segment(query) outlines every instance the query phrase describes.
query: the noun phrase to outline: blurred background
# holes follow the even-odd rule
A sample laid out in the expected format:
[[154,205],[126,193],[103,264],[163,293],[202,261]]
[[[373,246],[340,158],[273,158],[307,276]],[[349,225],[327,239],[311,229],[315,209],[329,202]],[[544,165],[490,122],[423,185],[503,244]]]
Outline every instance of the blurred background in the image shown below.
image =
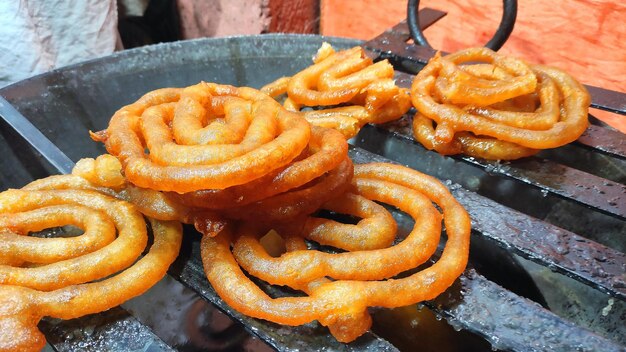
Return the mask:
[[[196,38],[281,32],[316,34],[364,39],[370,39],[406,17],[407,0],[209,0],[86,0],[78,4],[61,0],[20,0],[16,1],[0,1],[0,18],[3,24],[0,35],[0,86],[57,67],[121,50],[156,43]],[[584,83],[618,91],[626,92],[626,6],[626,2],[605,0],[571,0],[567,1],[519,0],[516,27],[501,52],[523,58],[530,62],[554,65],[566,70]],[[446,12],[446,16],[424,31],[433,48],[449,52],[485,43],[494,33],[502,13],[502,2],[491,0],[423,0],[420,5]],[[626,132],[625,117],[604,112],[592,111],[594,115],[613,127]],[[16,43],[15,37],[25,39]]]

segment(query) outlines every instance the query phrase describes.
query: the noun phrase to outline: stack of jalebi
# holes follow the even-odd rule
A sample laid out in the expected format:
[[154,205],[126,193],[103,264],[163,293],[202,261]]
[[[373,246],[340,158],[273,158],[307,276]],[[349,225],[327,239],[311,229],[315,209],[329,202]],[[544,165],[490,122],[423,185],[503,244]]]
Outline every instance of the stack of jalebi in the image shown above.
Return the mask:
[[[147,94],[137,102],[118,110],[107,129],[92,136],[104,142],[108,151],[119,158],[121,165],[104,166],[108,155],[80,167],[83,177],[92,179],[92,169],[105,168],[95,174],[116,174],[105,169],[121,168],[127,182],[108,182],[118,187],[117,196],[137,204],[142,211],[161,216],[168,214],[195,225],[203,235],[202,256],[209,281],[224,300],[243,313],[283,324],[296,325],[316,320],[327,326],[338,340],[348,342],[363,334],[372,325],[367,306],[397,307],[432,298],[450,286],[467,264],[470,218],[442,185],[433,179],[407,168],[385,164],[358,165],[353,179],[354,167],[347,155],[347,143],[342,134],[333,129],[309,125],[301,114],[288,111],[268,96],[252,89],[202,83],[188,88],[161,90]],[[396,281],[388,279],[423,264],[436,249],[441,231],[441,214],[432,203],[442,209],[449,239],[442,259],[426,270]],[[242,269],[272,284],[286,285],[306,293],[307,297],[271,299],[245,276]],[[398,207],[416,219],[416,229],[403,241],[393,247],[397,225],[389,212],[376,201]],[[270,230],[282,236],[288,252],[273,259],[259,242]],[[351,97],[337,97],[333,104],[351,100],[360,93],[372,112],[393,102],[393,94],[383,104],[361,86],[351,88]],[[358,225],[343,224],[311,215],[320,209],[359,218]],[[333,254],[307,249],[305,239],[348,252]],[[142,202],[142,191],[150,195],[150,202]],[[160,206],[150,210],[157,199]]]
[[443,57],[436,55],[417,75],[412,85],[411,96],[413,104],[418,111],[414,118],[413,129],[415,138],[427,148],[443,154],[463,154],[492,160],[512,160],[532,155],[543,149],[558,147],[576,140],[585,130],[588,124],[587,118],[590,98],[585,88],[568,74],[555,68],[539,65],[528,65],[521,60],[500,55],[486,48],[471,48]]
[[[0,351],[23,351],[40,350],[45,345],[45,338],[37,328],[38,321],[45,316],[68,319],[107,310],[143,293],[162,278],[179,253],[182,237],[182,229],[179,222],[162,221],[149,218],[154,240],[147,253],[141,257],[149,241],[144,217],[132,204],[112,198],[116,191],[105,187],[103,183],[93,184],[77,175],[50,177],[36,181],[19,190],[13,189],[0,193]],[[74,237],[42,238],[28,236],[30,233],[70,225],[83,230],[82,234]],[[117,176],[92,174],[93,178],[122,181],[119,172]]]
[[397,119],[407,112],[411,105],[407,90],[398,88],[393,80],[394,70],[387,60],[375,63],[366,55],[361,47],[336,52],[328,43],[324,43],[314,58],[314,64],[291,77],[283,77],[265,86],[261,90],[271,96],[276,97],[286,94],[284,105],[290,111],[303,111],[305,118],[313,125],[337,129],[347,138],[355,136],[363,125],[370,123],[383,123]]
[[148,93],[136,102],[121,109],[114,115],[107,130],[93,134],[92,138],[104,142],[107,150],[118,158],[127,181],[124,195],[148,214],[160,218],[174,218],[183,222],[192,223],[203,233],[212,233],[219,228],[205,228],[209,223],[215,225],[217,219],[245,219],[269,222],[284,221],[313,213],[322,204],[347,189],[354,169],[347,155],[347,143],[341,134],[331,129],[310,126],[300,114],[288,111],[268,96],[251,88],[241,88],[204,82],[184,89],[162,89]]

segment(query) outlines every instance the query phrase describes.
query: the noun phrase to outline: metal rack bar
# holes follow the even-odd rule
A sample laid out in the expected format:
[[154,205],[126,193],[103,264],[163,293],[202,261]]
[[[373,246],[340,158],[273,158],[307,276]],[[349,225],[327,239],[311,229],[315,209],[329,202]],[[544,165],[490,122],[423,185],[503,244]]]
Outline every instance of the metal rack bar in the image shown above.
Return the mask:
[[74,165],[73,161],[66,156],[63,152],[40,132],[31,122],[14,108],[14,107],[0,95],[0,117],[5,121],[47,161],[61,173],[70,173]]

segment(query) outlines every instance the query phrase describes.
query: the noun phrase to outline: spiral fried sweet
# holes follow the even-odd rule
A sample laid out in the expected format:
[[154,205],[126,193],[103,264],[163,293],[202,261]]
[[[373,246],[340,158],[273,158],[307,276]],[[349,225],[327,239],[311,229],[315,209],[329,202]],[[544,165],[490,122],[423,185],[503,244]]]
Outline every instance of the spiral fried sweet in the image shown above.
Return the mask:
[[[148,252],[142,256],[149,240],[144,217],[131,204],[94,190],[70,188],[72,182],[79,183],[72,175],[40,180],[24,189],[0,192],[0,289],[0,350],[40,350],[46,340],[36,327],[39,320],[45,316],[68,319],[107,310],[143,293],[161,279],[178,254],[182,237],[181,223],[149,219],[154,239]],[[28,236],[30,233],[69,225],[81,229],[84,233],[74,237],[44,238]]]
[[[347,157],[347,144],[345,138],[335,130],[310,125],[299,114],[287,111],[267,95],[250,88],[238,88],[208,83],[201,83],[184,89],[163,89],[150,92],[136,102],[121,109],[114,115],[107,130],[92,135],[96,140],[103,141],[108,150],[119,159],[120,168],[126,179],[115,184],[118,190],[113,196],[132,202],[143,212],[160,219],[172,219],[194,224],[204,234],[216,233],[222,226],[213,226],[223,219],[259,219],[266,222],[283,221],[312,213],[323,203],[343,193],[352,176],[352,163]],[[111,175],[117,166],[95,162],[77,169],[93,184],[115,183]]]
[[393,80],[394,70],[387,60],[374,63],[364,52],[361,47],[355,47],[347,50],[336,52],[328,43],[324,43],[314,59],[314,64],[290,77],[282,77],[260,89],[274,98],[286,93],[285,108],[292,111],[302,111],[306,119],[313,125],[337,129],[347,138],[355,136],[362,126],[368,123],[383,123],[397,119],[410,109],[410,99],[406,90],[398,88]]
[[[470,223],[467,213],[442,184],[430,177],[401,166],[386,164],[365,164],[356,166],[352,192],[356,195],[336,200],[324,207],[363,216],[362,223],[353,226],[366,236],[377,231],[388,232],[390,220],[385,216],[375,215],[384,211],[355,198],[357,196],[398,207],[415,219],[415,227],[407,237],[397,245],[386,247],[392,243],[388,237],[377,245],[359,245],[359,237],[337,238],[333,245],[354,250],[337,254],[305,249],[304,238],[311,238],[315,233],[320,242],[325,242],[320,233],[336,231],[332,225],[322,229],[323,220],[305,226],[303,232],[283,233],[288,251],[277,258],[270,256],[259,242],[267,229],[249,222],[229,224],[217,237],[204,237],[201,244],[202,259],[207,277],[220,296],[235,309],[247,315],[287,325],[300,325],[316,320],[329,327],[338,340],[349,343],[369,328],[371,321],[367,313],[367,306],[398,307],[433,298],[450,286],[464,269],[468,259]],[[244,275],[242,268],[249,274],[272,284],[285,285],[305,292],[308,296],[271,298]],[[386,280],[396,275],[415,268],[426,261],[434,252],[439,242],[442,216],[448,238],[441,258],[430,267],[399,279]],[[437,204],[442,214],[433,204]]]
[[104,142],[109,153],[119,158],[123,166],[124,175],[130,183],[142,188],[183,193],[206,189],[221,189],[250,182],[286,165],[296,158],[307,146],[310,136],[310,127],[302,117],[284,109],[272,99],[256,90],[244,87],[239,88],[203,82],[183,89],[167,88],[150,92],[134,103],[124,107],[114,114],[106,131],[91,134],[95,140]]
[[588,124],[587,117],[590,98],[585,88],[568,74],[555,68],[539,65],[529,65],[521,60],[500,55],[486,48],[471,48],[443,57],[436,55],[416,77],[411,88],[411,100],[418,111],[414,118],[413,129],[415,138],[427,148],[443,154],[464,154],[488,159],[505,160],[516,159],[534,154],[543,149],[558,147],[576,140],[585,130]]

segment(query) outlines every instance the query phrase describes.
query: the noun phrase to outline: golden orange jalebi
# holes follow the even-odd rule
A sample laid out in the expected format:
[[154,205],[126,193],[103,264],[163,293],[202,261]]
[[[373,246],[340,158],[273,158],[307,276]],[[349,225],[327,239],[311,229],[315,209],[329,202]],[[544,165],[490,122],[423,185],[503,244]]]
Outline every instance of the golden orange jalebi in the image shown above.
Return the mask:
[[268,96],[254,89],[244,87],[238,88],[205,82],[183,89],[169,88],[150,92],[134,103],[124,107],[116,112],[105,131],[92,134],[93,139],[104,142],[108,152],[119,158],[123,166],[124,175],[130,183],[142,188],[183,193],[206,189],[221,189],[250,182],[286,165],[296,158],[308,144],[311,129],[302,116],[286,110]]
[[[114,115],[107,130],[92,134],[93,139],[104,142],[108,150],[120,159],[119,166],[112,161],[108,164],[96,161],[78,168],[82,177],[90,180],[92,184],[117,187],[116,197],[133,202],[142,212],[159,219],[172,219],[194,224],[202,233],[213,233],[220,228],[220,218],[241,219],[262,219],[267,222],[282,221],[312,213],[323,203],[343,193],[352,176],[352,163],[347,157],[347,144],[340,132],[320,127],[312,127],[298,114],[286,110],[265,94],[250,88],[238,88],[207,83],[201,83],[184,89],[162,89],[147,94],[136,102],[121,109]],[[127,180],[109,180],[113,174],[120,176],[119,167]]]
[[539,65],[529,65],[521,60],[501,55],[486,48],[471,48],[443,57],[436,55],[416,76],[411,89],[412,102],[419,112],[414,116],[413,129],[415,138],[427,148],[443,154],[464,154],[486,159],[503,160],[517,159],[537,153],[540,149],[555,148],[576,140],[585,130],[588,124],[587,114],[590,103],[589,95],[583,86],[566,73],[555,68]]
[[[410,109],[410,100],[407,90],[398,88],[395,84],[393,67],[385,60],[375,63],[366,55],[361,47],[355,47],[347,50],[336,52],[328,43],[324,43],[315,57],[313,65],[297,73],[292,77],[283,77],[265,86],[261,90],[274,98],[286,93],[285,108],[292,111],[303,111],[304,116],[311,124],[339,130],[348,139],[357,134],[361,127],[368,123],[382,123],[398,119]],[[302,109],[313,106],[314,110]]]
[[[149,219],[154,239],[149,251],[141,257],[148,242],[146,221],[133,205],[99,192],[86,180],[81,184],[78,176],[60,176],[40,180],[20,190],[10,190],[0,193],[0,334],[0,350],[22,351],[42,349],[45,339],[37,327],[39,320],[45,316],[69,319],[107,310],[143,293],[161,279],[178,254],[182,238],[181,223]],[[84,231],[81,236],[63,238],[46,238],[30,237],[29,233],[67,225],[72,225]],[[79,184],[79,189],[72,189],[71,183]],[[103,193],[115,193],[111,190]]]
[[[277,258],[271,257],[259,243],[259,238],[264,235],[266,228],[247,222],[230,224],[216,237],[203,236],[201,248],[203,262],[208,279],[221,297],[234,308],[247,315],[289,325],[298,325],[317,320],[332,327],[331,331],[341,341],[351,341],[366,331],[370,323],[366,311],[367,306],[395,307],[406,305],[433,298],[450,286],[464,269],[468,259],[470,223],[467,213],[442,184],[432,178],[401,166],[386,164],[355,165],[354,191],[362,197],[395,206],[415,218],[415,227],[405,240],[392,247],[360,250],[335,254],[306,249],[302,241],[293,238],[293,234],[285,234],[289,251]],[[305,297],[271,298],[244,275],[242,268],[251,275],[273,284],[290,286],[308,293]],[[436,249],[440,237],[442,215],[448,239],[441,259],[428,268],[400,279],[386,280],[400,273],[415,268],[426,261]],[[358,247],[358,238],[336,239],[342,247]],[[363,224],[374,228],[363,232],[374,232],[378,226],[382,232],[387,230],[386,221]],[[337,210],[353,208],[355,204],[343,208],[335,203],[328,206]],[[434,201],[442,210],[443,215],[433,205]],[[312,233],[310,229],[296,236]],[[329,226],[326,231],[334,231]],[[327,277],[337,281],[328,281]]]

